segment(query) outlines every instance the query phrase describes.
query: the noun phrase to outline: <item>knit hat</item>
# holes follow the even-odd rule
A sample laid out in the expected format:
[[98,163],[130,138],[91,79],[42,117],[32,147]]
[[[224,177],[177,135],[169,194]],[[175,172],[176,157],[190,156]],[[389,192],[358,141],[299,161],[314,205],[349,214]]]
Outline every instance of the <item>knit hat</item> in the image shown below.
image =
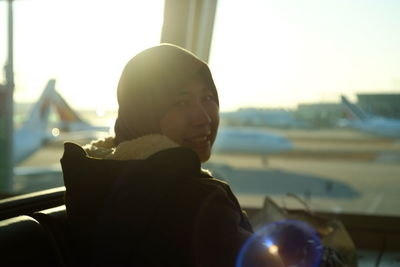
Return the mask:
[[116,144],[148,134],[160,134],[161,132],[159,123],[164,115],[171,107],[174,101],[174,97],[183,87],[187,83],[196,75],[200,75],[210,87],[213,92],[218,104],[218,98],[217,91],[207,64],[192,53],[180,47],[169,44],[162,44],[146,49],[135,56],[127,63],[123,71],[118,84],[117,93],[119,107],[117,119],[115,125]]

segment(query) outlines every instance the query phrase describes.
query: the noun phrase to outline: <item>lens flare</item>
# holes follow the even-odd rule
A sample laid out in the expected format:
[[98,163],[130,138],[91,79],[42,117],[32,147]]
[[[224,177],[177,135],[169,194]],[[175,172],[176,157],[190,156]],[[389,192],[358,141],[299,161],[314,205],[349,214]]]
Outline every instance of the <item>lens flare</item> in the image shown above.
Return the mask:
[[269,253],[273,254],[277,254],[279,249],[278,247],[279,246],[273,245],[268,248],[269,252]]
[[287,266],[310,267],[319,266],[323,250],[323,247],[317,233],[311,226],[304,222],[295,220],[282,220],[266,225],[253,234],[246,242],[243,246],[237,258],[236,267],[253,266]]
[[55,137],[59,136],[60,134],[60,130],[57,128],[53,128],[51,131],[52,135]]

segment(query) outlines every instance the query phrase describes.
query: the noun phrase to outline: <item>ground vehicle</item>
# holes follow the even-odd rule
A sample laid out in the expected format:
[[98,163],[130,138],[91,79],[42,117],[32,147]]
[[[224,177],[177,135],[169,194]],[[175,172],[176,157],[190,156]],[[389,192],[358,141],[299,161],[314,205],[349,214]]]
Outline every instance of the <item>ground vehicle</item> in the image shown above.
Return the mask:
[[[360,249],[370,249],[365,259],[371,262],[393,260],[396,255],[389,251],[398,251],[399,237],[398,219],[395,208],[398,201],[396,194],[398,182],[396,175],[398,168],[396,158],[398,151],[396,147],[396,141],[370,138],[352,133],[348,136],[338,132],[334,129],[328,129],[314,132],[304,131],[297,132],[293,131],[286,133],[297,141],[298,149],[296,153],[287,154],[282,158],[277,158],[269,163],[272,169],[260,169],[259,157],[247,157],[244,162],[233,155],[217,158],[217,163],[232,163],[233,168],[223,169],[222,176],[226,173],[227,179],[235,174],[249,177],[248,181],[257,182],[257,177],[250,175],[283,175],[289,181],[295,180],[304,185],[295,193],[307,195],[314,207],[333,215],[341,217],[348,227]],[[166,17],[164,29],[163,41],[173,42],[184,45],[198,54],[207,57],[210,44],[213,14],[215,6],[211,0],[202,5],[199,1],[189,1],[180,7],[180,16],[175,16],[170,13],[177,12],[174,5],[175,1],[166,1]],[[257,209],[258,195],[247,188],[239,195],[244,207],[248,209],[249,215]],[[327,192],[331,186],[329,182],[330,175],[324,175],[320,173],[338,174],[346,184],[350,185],[350,189],[341,187],[333,185],[333,192],[338,194],[327,198]],[[24,204],[19,211],[6,216],[12,216],[26,213],[62,204],[62,202],[46,205],[29,210]],[[169,27],[169,20],[180,20],[179,25],[191,25],[184,29]],[[257,192],[261,195],[267,193],[274,194],[285,193],[282,189],[287,190],[287,185],[268,192]],[[40,200],[35,197],[26,199],[27,207]],[[369,146],[367,151],[360,151],[363,144]],[[314,190],[305,190],[312,187],[313,181],[318,187]],[[344,175],[344,171],[350,171],[352,179]],[[7,205],[18,206],[18,202],[8,202]],[[343,148],[354,149],[343,154]],[[61,200],[62,190],[57,195],[56,199]],[[336,133],[340,136],[333,140],[332,135]],[[324,156],[332,161],[323,161]],[[274,170],[277,166],[281,167],[278,172]],[[332,146],[340,149],[332,150]],[[362,192],[363,187],[369,189]],[[385,187],[391,190],[383,191]],[[242,165],[236,164],[240,161]],[[318,149],[313,149],[318,145]],[[249,166],[254,168],[249,170]],[[235,181],[230,181],[235,185]],[[235,177],[236,181],[240,179]]]

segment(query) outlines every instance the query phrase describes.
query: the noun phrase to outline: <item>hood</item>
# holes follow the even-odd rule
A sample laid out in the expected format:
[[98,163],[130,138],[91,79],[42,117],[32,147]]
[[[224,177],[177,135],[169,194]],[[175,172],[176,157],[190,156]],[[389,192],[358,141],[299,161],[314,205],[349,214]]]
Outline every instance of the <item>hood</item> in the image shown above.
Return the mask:
[[132,160],[145,159],[156,153],[166,149],[175,148],[179,146],[177,144],[167,137],[163,135],[153,134],[155,135],[147,135],[134,139],[127,141],[122,142],[117,146],[115,146],[115,137],[109,137],[93,141],[89,144],[82,147],[90,157],[102,159],[119,160]]
[[218,94],[210,71],[207,64],[189,51],[181,47],[175,45],[163,43],[144,50],[132,58],[126,65],[123,70],[119,81],[117,91],[118,107],[118,116],[114,127],[117,143],[121,142],[149,134],[159,134],[161,131],[159,123],[162,118],[175,102],[176,95],[179,95],[185,85],[193,79],[196,75],[200,75],[208,85],[212,91],[218,104]]

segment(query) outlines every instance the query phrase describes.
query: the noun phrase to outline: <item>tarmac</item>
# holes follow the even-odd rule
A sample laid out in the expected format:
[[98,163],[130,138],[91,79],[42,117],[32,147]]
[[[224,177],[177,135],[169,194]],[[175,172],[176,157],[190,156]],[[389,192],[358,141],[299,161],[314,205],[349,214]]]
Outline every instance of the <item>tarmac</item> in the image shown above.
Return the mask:
[[[335,212],[339,213],[372,214],[400,216],[398,205],[400,201],[400,141],[374,137],[353,131],[337,129],[321,130],[279,130],[265,128],[266,131],[278,133],[286,136],[294,143],[294,150],[287,152],[273,155],[223,154],[214,154],[209,161],[203,167],[211,170],[216,177],[229,183],[233,191],[237,196],[242,207],[261,207],[265,196],[271,197],[279,204],[291,207],[303,207],[302,203],[286,195],[293,194],[304,200],[311,210]],[[13,191],[17,194],[30,192],[64,185],[59,161],[63,152],[63,146],[60,142],[46,145],[18,166],[13,183]],[[80,140],[76,143],[84,144],[89,140]]]

